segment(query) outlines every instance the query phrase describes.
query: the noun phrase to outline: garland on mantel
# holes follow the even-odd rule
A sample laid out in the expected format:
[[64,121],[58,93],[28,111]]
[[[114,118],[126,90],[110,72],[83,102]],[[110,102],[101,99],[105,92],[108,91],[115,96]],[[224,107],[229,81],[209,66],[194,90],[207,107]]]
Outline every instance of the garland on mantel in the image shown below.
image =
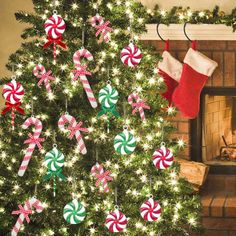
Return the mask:
[[187,21],[190,23],[195,24],[203,23],[208,24],[224,24],[233,28],[233,31],[236,31],[236,7],[232,10],[231,14],[226,14],[224,11],[220,10],[219,6],[215,6],[215,7],[212,11],[208,10],[198,11],[192,11],[189,7],[185,8],[181,7],[182,6],[177,7],[177,6],[174,7],[169,11],[162,9],[157,5],[156,5],[153,11],[149,10],[148,9],[148,13],[152,16],[149,23],[160,23],[168,25],[172,23],[175,24],[182,24]]

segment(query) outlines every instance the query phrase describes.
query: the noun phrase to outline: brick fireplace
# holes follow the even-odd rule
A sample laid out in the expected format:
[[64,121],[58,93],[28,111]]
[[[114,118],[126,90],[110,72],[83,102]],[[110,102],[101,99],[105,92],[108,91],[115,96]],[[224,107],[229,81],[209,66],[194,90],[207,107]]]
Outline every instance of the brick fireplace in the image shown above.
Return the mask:
[[[228,119],[226,126],[231,126],[230,121],[233,111],[233,104],[230,112],[230,101],[235,103],[234,96],[236,96],[236,41],[197,41],[197,49],[217,62],[218,66],[212,77],[208,79],[201,96],[201,110],[199,115],[202,116],[203,112],[207,113],[205,118],[190,120],[186,119],[179,113],[173,118],[172,123],[176,127],[176,131],[172,134],[172,138],[177,138],[182,137],[187,143],[187,148],[179,155],[183,158],[188,160],[193,159],[200,161],[209,160],[209,156],[216,155],[216,147],[212,147],[211,154],[209,149],[205,148],[205,153],[203,157],[195,159],[190,155],[194,152],[197,145],[201,146],[205,146],[210,142],[209,138],[202,143],[196,144],[196,135],[194,135],[197,130],[193,130],[196,128],[196,122],[203,122],[204,124],[211,123],[211,128],[208,124],[208,129],[212,129],[212,133],[217,130],[212,126],[223,126],[222,121],[226,122],[225,119]],[[174,40],[170,42],[170,53],[182,62],[187,51],[190,45],[191,44],[187,41]],[[222,127],[217,129],[218,135],[217,139],[212,135],[210,137],[218,140],[216,142],[223,146],[223,140],[221,136],[224,135],[227,142],[230,144],[236,141],[236,136],[231,136],[230,138],[229,132],[224,132]],[[155,40],[147,40],[146,43],[153,45],[160,54],[162,53],[164,46],[163,42]],[[200,133],[203,133],[202,128]],[[203,124],[197,124],[201,126]],[[193,134],[191,136],[191,130]],[[201,137],[201,139],[206,137]],[[229,129],[230,127],[225,128]]]
[[[209,41],[197,41],[197,49],[217,62],[218,66],[213,75],[207,82],[201,95],[201,107],[199,115],[196,119],[192,120],[185,119],[179,112],[171,121],[176,128],[176,132],[172,134],[172,138],[183,138],[187,143],[187,148],[179,154],[179,157],[204,163],[210,166],[210,171],[205,184],[201,190],[201,194],[203,209],[203,226],[206,232],[199,235],[212,236],[236,236],[236,159],[232,157],[236,154],[236,149],[224,146],[236,146],[236,50],[236,41],[222,41],[213,40]],[[170,40],[170,50],[173,55],[182,62],[187,51],[190,45],[189,41],[175,40]],[[164,47],[164,43],[158,40],[146,40],[147,43],[155,46],[157,52],[162,53]]]

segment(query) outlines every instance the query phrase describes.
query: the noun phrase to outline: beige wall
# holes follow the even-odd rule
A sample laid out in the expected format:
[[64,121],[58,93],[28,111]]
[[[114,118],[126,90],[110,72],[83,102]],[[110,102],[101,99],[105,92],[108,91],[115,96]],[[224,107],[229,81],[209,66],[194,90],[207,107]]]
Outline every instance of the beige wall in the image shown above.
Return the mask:
[[22,30],[27,26],[23,24],[21,24],[15,20],[15,18],[14,13],[20,10],[28,11],[32,11],[32,5],[31,0],[1,0],[0,3],[0,36],[1,34],[0,41],[0,78],[7,75],[11,75],[11,73],[10,72],[6,70],[5,65],[7,62],[8,58],[10,54],[15,52],[15,50],[19,48],[22,41],[21,37],[20,37]]

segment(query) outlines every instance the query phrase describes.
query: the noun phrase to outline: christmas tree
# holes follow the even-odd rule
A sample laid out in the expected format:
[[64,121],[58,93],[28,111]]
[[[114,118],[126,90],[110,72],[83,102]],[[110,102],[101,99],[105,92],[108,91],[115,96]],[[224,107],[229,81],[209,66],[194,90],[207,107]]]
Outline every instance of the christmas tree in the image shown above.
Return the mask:
[[[177,163],[172,161],[172,154],[176,157],[179,149],[184,145],[182,140],[171,140],[170,135],[174,129],[171,124],[170,117],[175,115],[175,108],[168,107],[168,103],[160,94],[166,89],[162,79],[157,72],[157,65],[161,58],[152,48],[139,41],[139,35],[145,32],[145,25],[149,18],[147,10],[142,4],[135,1],[93,0],[89,1],[69,0],[54,1],[46,0],[33,0],[35,13],[16,12],[16,20],[33,25],[23,31],[22,37],[27,40],[17,52],[10,56],[7,67],[10,71],[15,66],[16,81],[6,78],[1,79],[2,86],[12,82],[10,87],[5,87],[3,94],[6,100],[6,107],[1,118],[1,139],[0,188],[1,194],[0,223],[1,235],[6,235],[13,230],[15,236],[20,227],[19,235],[111,235],[117,231],[123,231],[125,235],[188,235],[188,231],[199,229],[200,203],[191,186],[186,180],[178,177],[179,167]],[[160,153],[164,153],[169,160],[158,160]],[[8,92],[16,85],[14,95]],[[132,51],[133,59],[126,55]],[[19,222],[18,217],[23,217],[24,222]],[[14,119],[15,130],[11,129]],[[29,206],[23,205],[30,199]],[[14,227],[17,221],[20,225]]]

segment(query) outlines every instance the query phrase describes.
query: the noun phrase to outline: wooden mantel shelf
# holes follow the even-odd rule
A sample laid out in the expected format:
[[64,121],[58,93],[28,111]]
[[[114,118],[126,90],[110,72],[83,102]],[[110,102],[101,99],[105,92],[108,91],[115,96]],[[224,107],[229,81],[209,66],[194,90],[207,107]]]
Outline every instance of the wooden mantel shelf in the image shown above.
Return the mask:
[[[223,24],[187,24],[186,29],[187,34],[191,39],[202,40],[236,40],[236,32],[233,32],[233,31],[232,27],[227,26]],[[161,24],[159,27],[159,32],[164,39],[175,40],[186,40],[183,29],[183,25],[179,24],[171,24],[168,26]],[[141,36],[141,40],[160,40],[160,39],[157,34],[156,29],[156,24],[147,24],[147,33],[146,33]]]

